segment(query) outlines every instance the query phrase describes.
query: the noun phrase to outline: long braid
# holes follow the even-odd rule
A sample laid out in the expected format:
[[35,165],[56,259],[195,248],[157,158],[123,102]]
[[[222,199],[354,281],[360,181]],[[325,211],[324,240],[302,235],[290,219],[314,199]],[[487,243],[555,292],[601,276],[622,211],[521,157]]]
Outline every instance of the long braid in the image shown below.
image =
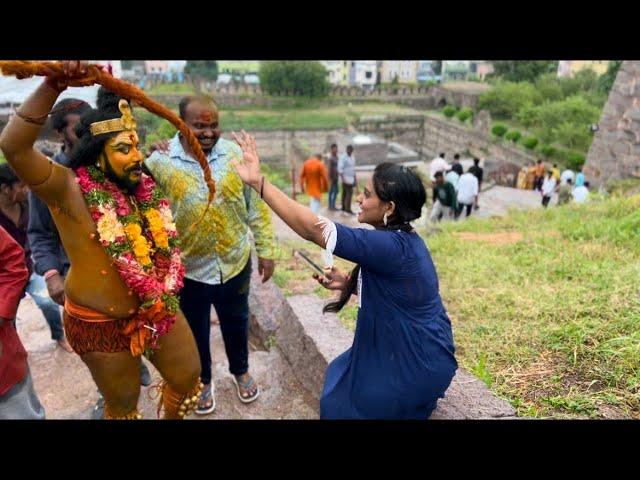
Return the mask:
[[[89,65],[87,76],[80,78],[74,78],[74,82],[88,86],[94,84],[99,84],[116,94],[133,102],[151,112],[171,122],[182,134],[188,143],[203,171],[204,178],[209,191],[208,208],[214,198],[216,189],[206,157],[196,137],[183,121],[173,111],[149,98],[141,89],[127,82],[117,79],[96,65]],[[65,77],[61,62],[54,62],[10,61],[0,61],[0,71],[5,75],[12,75],[19,79],[28,78],[34,76],[44,76]]]

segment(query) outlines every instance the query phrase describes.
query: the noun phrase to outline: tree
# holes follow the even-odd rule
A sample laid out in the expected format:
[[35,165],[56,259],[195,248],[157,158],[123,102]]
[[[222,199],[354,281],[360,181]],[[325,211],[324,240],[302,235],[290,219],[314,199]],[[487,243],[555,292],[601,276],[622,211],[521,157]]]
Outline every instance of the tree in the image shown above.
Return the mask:
[[442,71],[442,61],[433,61],[431,65],[432,66],[433,74],[436,75],[441,75]]
[[611,89],[616,78],[621,65],[623,61],[611,61],[606,72],[598,78],[598,84],[597,89],[601,92],[608,95]]
[[199,77],[203,79],[216,81],[218,74],[218,66],[217,61],[198,61],[188,60],[186,64],[184,72],[194,77]]
[[271,95],[287,95],[311,97],[322,97],[327,95],[330,87],[327,77],[327,71],[321,63],[316,61],[270,61],[261,63],[259,74],[261,86],[264,91]]
[[494,72],[492,76],[501,78],[504,80],[516,82],[525,81],[534,82],[541,75],[549,73],[557,72],[558,65],[558,61],[493,61]]

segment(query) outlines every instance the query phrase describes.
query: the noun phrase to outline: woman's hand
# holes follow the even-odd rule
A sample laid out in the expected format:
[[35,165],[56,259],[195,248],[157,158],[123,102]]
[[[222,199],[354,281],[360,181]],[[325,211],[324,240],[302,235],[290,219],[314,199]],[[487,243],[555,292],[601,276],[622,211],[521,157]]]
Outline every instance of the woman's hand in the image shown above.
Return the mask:
[[338,290],[342,291],[346,288],[346,284],[348,280],[348,275],[346,275],[335,267],[325,267],[324,272],[325,270],[324,276],[317,274],[313,273],[313,278],[317,280],[322,286],[330,290]]
[[257,190],[259,188],[262,175],[260,173],[260,161],[257,153],[257,149],[255,141],[253,137],[242,130],[240,135],[236,135],[236,133],[232,131],[232,137],[240,147],[243,153],[243,158],[242,162],[234,161],[232,163],[244,183],[248,184]]

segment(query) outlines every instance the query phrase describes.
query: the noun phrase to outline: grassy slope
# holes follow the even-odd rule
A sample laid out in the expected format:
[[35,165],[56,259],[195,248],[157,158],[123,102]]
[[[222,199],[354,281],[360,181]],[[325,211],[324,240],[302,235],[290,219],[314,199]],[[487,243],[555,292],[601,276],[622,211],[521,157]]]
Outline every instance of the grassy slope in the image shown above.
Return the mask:
[[[638,359],[640,352],[640,305],[638,299],[640,280],[640,247],[636,239],[640,221],[640,195],[626,200],[616,199],[596,202],[582,206],[555,207],[531,212],[515,212],[505,219],[473,220],[452,224],[442,224],[443,231],[426,239],[438,271],[441,293],[454,326],[459,363],[486,382],[494,392],[510,401],[521,415],[541,417],[640,417],[640,371]],[[319,248],[301,242],[283,242],[275,281],[288,294],[314,292],[329,297],[309,279],[309,270],[291,257],[291,249],[303,246],[319,257]],[[340,313],[343,323],[352,330],[355,325],[356,306],[353,302]],[[500,237],[503,231],[514,233],[509,242]],[[339,266],[348,269],[352,264],[340,260]]]

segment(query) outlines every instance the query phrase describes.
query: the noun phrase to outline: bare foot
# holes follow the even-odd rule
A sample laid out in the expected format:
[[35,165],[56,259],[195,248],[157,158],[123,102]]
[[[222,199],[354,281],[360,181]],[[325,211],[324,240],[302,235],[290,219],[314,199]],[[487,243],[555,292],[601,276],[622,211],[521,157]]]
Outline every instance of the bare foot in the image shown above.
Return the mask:
[[66,337],[61,338],[63,339],[57,340],[58,345],[63,349],[70,353],[73,353],[74,351],[73,349],[68,342],[66,338]]

